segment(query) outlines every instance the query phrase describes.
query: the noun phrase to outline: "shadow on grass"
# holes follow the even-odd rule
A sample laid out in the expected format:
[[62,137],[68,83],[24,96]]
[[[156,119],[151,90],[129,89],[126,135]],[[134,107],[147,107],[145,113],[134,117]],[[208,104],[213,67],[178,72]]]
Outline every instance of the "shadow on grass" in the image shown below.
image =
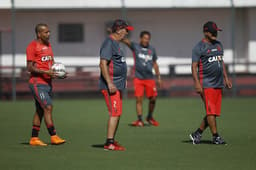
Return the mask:
[[104,148],[104,144],[95,144],[91,145],[91,147],[100,149]]
[[[141,126],[134,126],[130,123],[129,125],[128,123],[128,126],[137,128]],[[150,127],[152,125],[148,124],[144,124],[143,128],[144,127]]]
[[22,142],[19,144],[24,145],[30,145],[29,142]]
[[[202,140],[201,139],[200,144],[212,145],[213,144],[211,140]],[[183,140],[182,143],[185,143],[192,144],[192,140]]]
[[[48,147],[49,146],[61,146],[67,144],[67,142],[60,144],[58,144],[58,145],[50,143],[46,143]],[[30,142],[22,142],[19,144],[24,145],[32,146],[28,143]]]

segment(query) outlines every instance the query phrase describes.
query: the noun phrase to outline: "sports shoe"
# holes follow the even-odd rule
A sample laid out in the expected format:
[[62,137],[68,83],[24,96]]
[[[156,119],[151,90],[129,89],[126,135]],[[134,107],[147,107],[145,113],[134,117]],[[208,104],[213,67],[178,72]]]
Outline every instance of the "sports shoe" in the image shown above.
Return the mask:
[[121,145],[118,141],[114,141],[114,145],[118,146],[122,146]]
[[144,126],[144,122],[139,120],[135,121],[131,124],[133,125],[131,126],[142,127]]
[[202,135],[199,133],[195,133],[197,132],[193,133],[189,135],[191,140],[192,140],[193,144],[199,144],[201,140]]
[[159,126],[159,122],[158,122],[153,118],[147,118],[147,122],[151,125],[155,126]]
[[51,136],[51,144],[56,145],[62,144],[66,142],[63,138],[62,140],[59,136],[56,135],[52,135],[54,136]]
[[117,146],[114,142],[114,144],[105,145],[107,144],[104,145],[104,150],[117,151],[125,151],[125,148],[122,146],[118,144]]
[[29,144],[32,146],[47,146],[47,144],[43,142],[37,137],[31,137]]
[[213,137],[213,144],[220,145],[221,144],[226,145],[227,143],[219,136],[215,137]]

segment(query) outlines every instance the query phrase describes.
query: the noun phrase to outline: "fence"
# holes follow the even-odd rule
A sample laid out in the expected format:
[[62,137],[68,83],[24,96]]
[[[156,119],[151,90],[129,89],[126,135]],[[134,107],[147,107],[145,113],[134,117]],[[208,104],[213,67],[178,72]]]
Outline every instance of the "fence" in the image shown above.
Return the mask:
[[[81,67],[66,67],[69,72],[69,77],[66,79],[57,79],[53,80],[53,85],[54,93],[56,98],[84,98],[99,97],[100,95],[98,88],[99,71],[92,68],[85,67],[79,66]],[[175,65],[169,65],[169,74],[164,75],[162,76],[163,82],[163,87],[158,90],[159,96],[164,97],[192,96],[198,95],[194,92],[193,81],[190,72],[186,72],[186,68],[190,68],[190,65],[186,64],[177,64]],[[237,96],[256,96],[256,77],[254,72],[249,72],[247,68],[243,70],[242,68],[246,68],[255,67],[256,64],[249,63],[243,64],[241,63],[236,65],[237,69],[240,68],[240,72],[236,73],[235,79],[232,79],[232,74],[230,74],[234,87],[232,90],[225,90],[225,96],[232,96],[234,89]],[[17,99],[23,99],[32,98],[29,90],[28,85],[29,74],[24,67],[16,67],[15,71],[16,71],[15,77],[16,81],[16,91]],[[1,100],[10,100],[12,97],[12,67],[1,67],[0,96]],[[127,89],[125,92],[126,97],[133,97],[133,77],[130,71],[129,71],[127,85]],[[227,64],[227,70],[232,70],[232,64]],[[184,68],[185,71],[181,72],[181,68]],[[131,70],[130,66],[128,70]]]

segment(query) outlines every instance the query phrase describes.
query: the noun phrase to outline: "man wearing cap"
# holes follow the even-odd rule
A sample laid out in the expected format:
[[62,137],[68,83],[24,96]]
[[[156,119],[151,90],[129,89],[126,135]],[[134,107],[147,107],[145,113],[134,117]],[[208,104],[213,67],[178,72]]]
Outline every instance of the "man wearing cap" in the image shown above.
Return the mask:
[[133,27],[129,26],[124,20],[116,19],[112,26],[112,32],[105,40],[102,45],[100,49],[100,69],[101,73],[99,81],[99,86],[102,93],[105,99],[109,114],[109,117],[107,131],[107,138],[104,147],[105,150],[109,150],[122,151],[126,149],[116,141],[115,142],[115,137],[117,130],[121,114],[122,114],[122,92],[126,86],[126,81],[127,67],[125,58],[124,53],[119,44],[125,37],[129,31],[133,30]]
[[195,46],[192,52],[192,75],[194,80],[194,84],[196,92],[200,94],[205,106],[206,111],[206,115],[203,119],[200,126],[194,133],[190,134],[190,137],[194,144],[199,144],[200,142],[203,131],[209,126],[213,137],[213,144],[226,144],[224,140],[220,137],[217,131],[216,121],[216,117],[220,116],[221,110],[222,90],[225,86],[230,89],[232,88],[232,84],[227,75],[223,58],[223,47],[221,43],[217,39],[218,31],[222,31],[214,22],[208,21],[203,27],[204,38]]

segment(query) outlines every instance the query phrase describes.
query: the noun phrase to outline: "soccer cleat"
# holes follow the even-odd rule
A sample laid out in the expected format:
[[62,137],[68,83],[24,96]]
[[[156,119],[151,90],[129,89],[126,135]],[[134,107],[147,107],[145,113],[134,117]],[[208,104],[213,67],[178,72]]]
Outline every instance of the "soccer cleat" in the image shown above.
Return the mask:
[[51,144],[55,145],[59,145],[65,143],[66,141],[65,140],[60,138],[60,137],[56,135],[52,135],[54,136],[51,136]]
[[131,124],[133,125],[131,126],[142,127],[144,126],[144,122],[139,120],[135,121]]
[[226,145],[227,143],[219,136],[215,137],[213,137],[213,144],[220,145]]
[[193,133],[189,135],[191,140],[192,140],[193,144],[199,144],[201,140],[202,135],[199,133],[195,133],[197,132]]
[[47,144],[43,142],[37,137],[31,137],[29,144],[32,146],[47,146]]
[[147,122],[151,125],[155,126],[159,126],[159,122],[158,122],[153,118],[147,118]]
[[119,146],[121,146],[118,141],[114,141],[114,145]]
[[115,143],[114,144],[104,145],[104,150],[117,151],[125,151],[125,148],[122,146],[118,144],[117,146],[115,141]]

